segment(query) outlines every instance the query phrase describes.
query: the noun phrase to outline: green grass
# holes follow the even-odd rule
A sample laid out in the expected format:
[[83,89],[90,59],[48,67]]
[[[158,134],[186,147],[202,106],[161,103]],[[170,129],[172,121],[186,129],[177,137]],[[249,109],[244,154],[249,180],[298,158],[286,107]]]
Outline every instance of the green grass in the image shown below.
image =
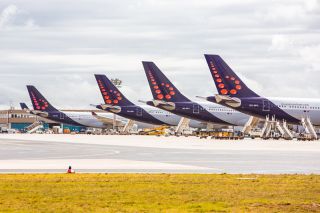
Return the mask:
[[[320,212],[320,176],[316,175],[230,175],[222,174],[204,175],[154,174],[21,174],[16,175],[0,175],[0,212],[316,212]],[[243,179],[245,178],[257,178],[255,179]]]

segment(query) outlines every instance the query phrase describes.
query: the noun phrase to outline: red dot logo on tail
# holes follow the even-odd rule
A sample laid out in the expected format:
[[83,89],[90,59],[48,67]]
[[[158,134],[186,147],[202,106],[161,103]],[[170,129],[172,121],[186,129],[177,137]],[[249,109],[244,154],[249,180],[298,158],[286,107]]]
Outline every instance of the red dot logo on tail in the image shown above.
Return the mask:
[[210,67],[212,74],[214,80],[216,84],[218,89],[222,95],[226,95],[228,94],[235,95],[239,92],[238,91],[242,89],[241,82],[241,81],[237,79],[233,76],[225,75],[226,76],[221,75],[221,74],[218,68],[214,66],[214,64],[211,60],[210,63]]
[[155,79],[151,71],[149,70],[148,69],[148,73],[150,80],[151,84],[154,86],[152,87],[155,94],[156,94],[156,98],[159,100],[161,100],[165,97],[164,96],[162,93],[161,88],[160,90],[159,85]]
[[220,94],[227,95],[228,94],[228,90],[227,89],[223,89],[219,91],[222,93]]
[[117,105],[119,102],[120,101],[122,100],[121,93],[117,92],[119,91],[114,91],[110,89],[108,93],[107,89],[104,86],[101,80],[98,80],[98,84],[101,92],[102,92],[103,98],[105,102],[105,103],[109,104],[113,104]]
[[161,94],[158,94],[157,97],[157,98],[161,100],[165,97]]

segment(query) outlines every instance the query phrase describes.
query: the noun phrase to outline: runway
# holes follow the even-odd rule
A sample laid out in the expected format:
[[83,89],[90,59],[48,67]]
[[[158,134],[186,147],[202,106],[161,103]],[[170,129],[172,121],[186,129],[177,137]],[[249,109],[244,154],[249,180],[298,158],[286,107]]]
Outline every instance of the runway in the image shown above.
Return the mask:
[[255,140],[247,139],[240,141],[226,141],[207,139],[201,139],[194,137],[165,137],[143,136],[105,136],[83,135],[30,135],[15,134],[11,135],[0,135],[0,173],[66,172],[66,168],[70,165],[78,172],[93,172],[110,173],[114,172],[163,173],[247,173],[268,174],[291,173],[320,174],[320,142],[274,141]]

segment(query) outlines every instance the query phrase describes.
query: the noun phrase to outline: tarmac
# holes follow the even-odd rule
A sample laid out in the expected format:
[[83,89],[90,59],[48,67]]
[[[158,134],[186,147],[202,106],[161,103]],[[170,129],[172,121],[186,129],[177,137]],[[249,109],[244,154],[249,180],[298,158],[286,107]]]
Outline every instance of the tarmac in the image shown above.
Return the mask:
[[241,173],[246,174],[250,173],[263,174],[290,174],[294,173],[305,174],[320,174],[320,141],[305,142],[299,141],[247,139],[234,141],[224,140],[202,139],[194,137],[135,136],[103,135],[66,135],[44,134],[0,134],[0,173],[55,173],[65,172],[70,164],[76,172],[121,173]]

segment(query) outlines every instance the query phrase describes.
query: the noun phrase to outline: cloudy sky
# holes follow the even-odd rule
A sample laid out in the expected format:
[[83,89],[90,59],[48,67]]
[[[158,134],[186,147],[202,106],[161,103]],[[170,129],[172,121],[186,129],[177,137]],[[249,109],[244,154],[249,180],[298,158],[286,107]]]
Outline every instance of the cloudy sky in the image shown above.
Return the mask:
[[192,98],[197,95],[213,95],[216,91],[203,56],[204,53],[220,54],[248,85],[264,96],[279,96],[320,98],[320,0],[200,0],[134,0],[121,0],[117,1],[105,0],[0,0],[0,108],[7,108],[10,103],[17,106],[20,101],[25,101],[30,105],[25,85],[34,84],[48,98],[51,103],[61,108],[90,108],[89,103],[102,103],[93,73],[105,74],[111,78],[119,77],[123,80],[123,93],[135,103],[138,99],[149,100],[151,96],[141,62],[143,60],[154,61],[182,92]]

